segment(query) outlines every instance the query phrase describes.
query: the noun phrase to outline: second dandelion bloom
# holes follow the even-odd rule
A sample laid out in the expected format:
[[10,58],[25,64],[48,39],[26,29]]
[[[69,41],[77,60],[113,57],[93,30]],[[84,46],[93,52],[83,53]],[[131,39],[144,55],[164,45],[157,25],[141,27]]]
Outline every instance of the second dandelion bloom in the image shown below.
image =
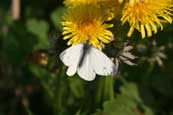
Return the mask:
[[89,44],[99,49],[102,49],[102,43],[109,43],[111,40],[113,36],[112,32],[108,30],[109,28],[113,27],[113,24],[106,24],[105,21],[107,21],[108,15],[105,11],[95,5],[80,5],[82,6],[78,6],[71,8],[68,9],[66,14],[64,16],[64,20],[62,23],[63,27],[63,31],[64,39],[69,39],[68,43],[66,44],[71,45],[75,45],[81,43],[89,42]]
[[135,29],[139,31],[141,34],[142,38],[145,38],[146,36],[151,37],[153,33],[156,34],[158,30],[158,27],[160,27],[162,31],[163,27],[163,23],[167,22],[171,24],[172,23],[172,19],[173,5],[171,0],[138,0],[138,2],[137,2],[132,5],[131,6],[128,2],[126,3],[122,13],[122,16],[121,20],[122,24],[126,23],[127,22],[129,23],[130,27],[129,31],[127,35],[129,37],[131,36]]

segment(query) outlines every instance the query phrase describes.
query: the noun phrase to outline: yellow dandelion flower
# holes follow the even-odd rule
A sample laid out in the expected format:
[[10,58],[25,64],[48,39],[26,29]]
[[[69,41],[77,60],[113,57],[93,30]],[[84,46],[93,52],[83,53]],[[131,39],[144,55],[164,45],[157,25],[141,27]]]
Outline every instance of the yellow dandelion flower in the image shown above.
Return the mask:
[[125,1],[129,3],[129,5],[134,5],[136,3],[140,2],[142,0],[118,0],[119,3],[123,3]]
[[112,40],[111,39],[113,36],[112,32],[106,29],[113,27],[113,25],[104,23],[107,17],[105,18],[106,13],[104,12],[99,8],[94,5],[85,5],[83,6],[79,6],[71,8],[68,9],[66,14],[64,16],[64,21],[62,22],[63,28],[63,30],[64,40],[69,39],[70,39],[67,44],[70,45],[75,45],[81,43],[88,42],[95,47],[101,49],[101,43],[108,43]]
[[108,15],[108,20],[111,20],[116,17],[121,10],[122,10],[122,5],[117,1],[119,0],[107,0],[100,2],[100,4],[101,8],[105,9],[107,11]]
[[106,1],[108,0],[65,0],[64,3],[65,5],[69,7],[73,6],[77,6],[82,4],[83,5],[90,4],[94,5],[92,4],[97,4],[99,2]]
[[65,6],[70,7],[74,7],[82,5],[96,5],[98,7],[103,8],[101,9],[106,11],[104,12],[107,12],[107,20],[109,21],[113,19],[117,14],[118,13],[120,8],[120,4],[119,4],[118,0],[65,0],[64,2]]
[[153,31],[155,35],[157,32],[158,27],[160,27],[162,31],[163,27],[162,22],[167,22],[171,24],[172,23],[172,19],[171,17],[173,9],[173,5],[171,1],[169,0],[141,0],[135,3],[136,4],[131,5],[127,2],[122,12],[122,16],[121,21],[123,25],[126,22],[128,22],[130,26],[129,32],[128,32],[127,36],[130,37],[135,29],[137,29],[141,34],[142,38],[145,38],[147,33],[148,38],[149,37],[151,37],[153,33]]

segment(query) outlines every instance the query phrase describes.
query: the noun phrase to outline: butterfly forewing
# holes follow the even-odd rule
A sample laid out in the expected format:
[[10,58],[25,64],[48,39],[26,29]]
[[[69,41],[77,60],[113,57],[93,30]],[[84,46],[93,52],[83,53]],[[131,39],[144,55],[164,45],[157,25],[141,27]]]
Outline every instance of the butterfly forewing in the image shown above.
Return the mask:
[[66,72],[68,76],[72,76],[76,73],[78,66],[79,63],[82,55],[81,53],[83,50],[83,44],[77,44],[79,45],[72,46],[61,53],[60,56],[61,61],[67,66],[68,66],[68,68],[67,72]]
[[82,53],[83,51],[83,44],[77,44],[79,45],[72,46],[63,51],[60,55],[60,58],[63,63],[67,66],[70,66],[74,64],[78,64],[82,55],[81,51]]

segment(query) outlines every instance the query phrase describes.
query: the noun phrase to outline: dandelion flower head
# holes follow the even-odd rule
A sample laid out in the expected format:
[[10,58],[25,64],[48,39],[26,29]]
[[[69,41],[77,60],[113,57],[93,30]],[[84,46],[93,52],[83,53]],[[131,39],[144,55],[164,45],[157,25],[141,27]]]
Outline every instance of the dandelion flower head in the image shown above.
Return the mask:
[[123,3],[124,1],[129,3],[129,5],[133,5],[141,0],[118,0],[119,3]]
[[142,38],[145,38],[146,36],[151,37],[153,33],[156,34],[158,30],[157,30],[159,26],[163,31],[163,22],[167,22],[171,24],[172,23],[172,19],[171,17],[173,9],[173,5],[171,1],[172,0],[136,0],[136,2],[132,5],[129,4],[129,2],[126,2],[124,8],[122,12],[122,16],[121,20],[122,24],[128,22],[130,26],[129,32],[128,32],[127,36],[130,37],[136,28],[141,34]]
[[99,49],[102,49],[101,43],[108,43],[112,40],[111,39],[113,36],[112,32],[107,29],[113,27],[113,25],[111,24],[106,24],[105,22],[107,19],[107,13],[106,13],[99,8],[94,5],[84,5],[82,6],[78,6],[71,8],[68,9],[66,14],[64,16],[64,20],[62,23],[63,27],[63,31],[64,39],[70,39],[67,44],[70,45],[75,45],[81,43],[90,42],[88,43]]
[[102,8],[102,10],[104,10],[108,13],[107,17],[108,15],[107,20],[109,21],[113,19],[116,15],[120,8],[120,4],[119,4],[118,0],[65,0],[64,2],[65,6],[70,7],[74,7],[84,5],[96,5],[98,7]]
[[108,13],[108,20],[112,20],[114,18],[119,14],[122,9],[122,5],[120,4],[118,0],[105,0],[101,2],[100,3],[101,8],[105,9]]
[[95,3],[95,5],[100,2],[106,1],[108,0],[65,0],[64,3],[65,5],[69,7],[81,5],[86,5],[90,4],[94,5]]

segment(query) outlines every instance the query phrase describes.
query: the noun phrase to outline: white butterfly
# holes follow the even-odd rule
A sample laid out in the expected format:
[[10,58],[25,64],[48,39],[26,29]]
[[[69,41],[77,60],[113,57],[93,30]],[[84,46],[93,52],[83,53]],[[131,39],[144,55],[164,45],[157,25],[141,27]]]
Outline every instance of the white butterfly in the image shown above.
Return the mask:
[[103,53],[99,50],[94,47],[93,47],[86,43],[87,44],[78,44],[74,46],[72,46],[63,51],[60,55],[60,58],[63,63],[67,66],[68,66],[68,69],[66,73],[68,76],[72,76],[77,72],[79,76],[83,79],[87,81],[91,81],[95,79],[96,75],[96,74],[104,76],[110,75],[112,74],[113,76],[116,72],[116,69],[114,63]]

